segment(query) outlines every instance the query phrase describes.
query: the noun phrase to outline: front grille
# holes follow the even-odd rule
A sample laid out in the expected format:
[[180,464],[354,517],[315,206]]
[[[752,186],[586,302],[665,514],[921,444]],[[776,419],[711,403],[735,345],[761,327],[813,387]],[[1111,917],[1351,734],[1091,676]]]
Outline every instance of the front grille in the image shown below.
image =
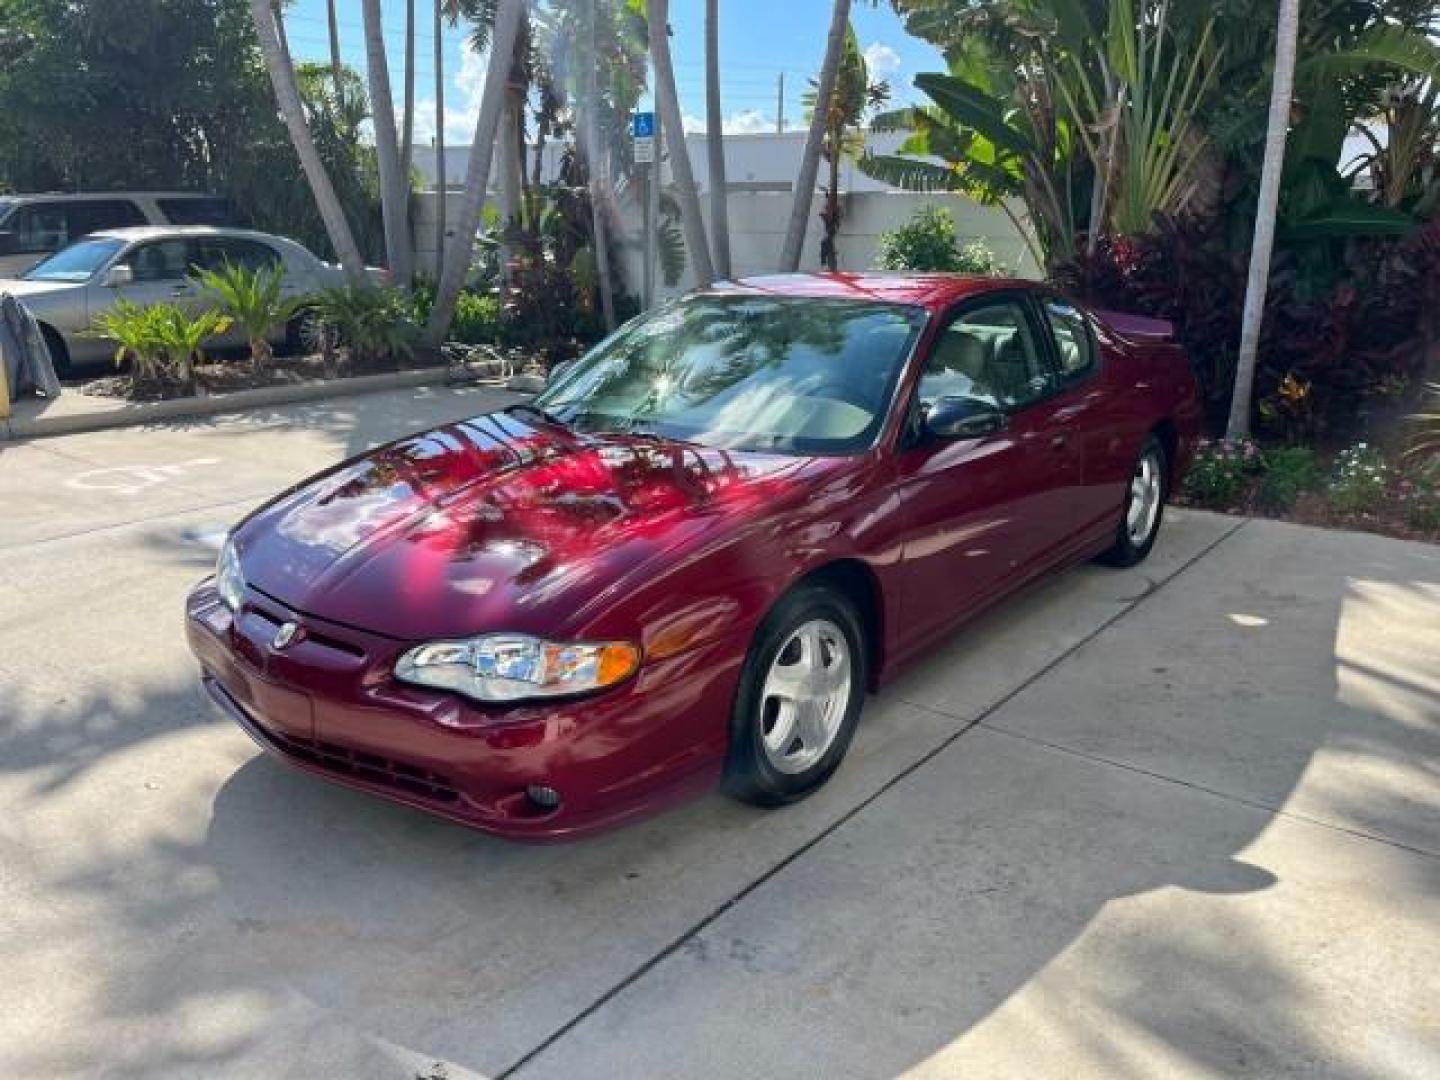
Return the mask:
[[419,766],[318,740],[302,740],[276,732],[265,732],[285,753],[325,770],[444,803],[459,801],[459,792],[448,778]]

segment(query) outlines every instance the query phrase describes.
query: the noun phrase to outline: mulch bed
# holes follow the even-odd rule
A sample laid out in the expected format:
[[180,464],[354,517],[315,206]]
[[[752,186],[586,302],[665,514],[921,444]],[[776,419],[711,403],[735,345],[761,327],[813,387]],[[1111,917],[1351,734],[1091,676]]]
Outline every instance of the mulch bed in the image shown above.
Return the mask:
[[[320,354],[279,357],[263,372],[256,369],[247,358],[213,358],[196,366],[196,397],[267,387],[282,386],[334,377],[340,378],[408,370],[434,365],[438,358],[418,351],[414,356],[401,362],[359,367],[344,365],[337,376],[328,375]],[[192,396],[184,385],[171,380],[138,382],[127,372],[67,384],[67,388],[85,395],[143,402],[175,399]]]
[[[1245,498],[1236,506],[1218,511],[1232,515],[1263,518],[1326,528],[1369,533],[1398,539],[1440,544],[1440,530],[1417,529],[1407,521],[1404,509],[1397,505],[1383,505],[1372,513],[1344,513],[1333,508],[1322,493],[1302,493],[1289,513],[1279,513],[1260,504],[1256,498],[1259,485],[1258,480]],[[1177,505],[1206,509],[1216,508],[1200,506],[1177,492],[1175,499]]]

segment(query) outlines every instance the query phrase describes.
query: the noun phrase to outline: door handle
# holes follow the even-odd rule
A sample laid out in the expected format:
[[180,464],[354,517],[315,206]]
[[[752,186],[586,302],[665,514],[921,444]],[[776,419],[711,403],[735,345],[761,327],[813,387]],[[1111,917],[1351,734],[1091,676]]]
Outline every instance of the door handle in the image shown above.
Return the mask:
[[1056,434],[1051,437],[1049,446],[1052,450],[1059,451],[1064,450],[1068,445],[1069,440],[1067,435],[1063,434]]

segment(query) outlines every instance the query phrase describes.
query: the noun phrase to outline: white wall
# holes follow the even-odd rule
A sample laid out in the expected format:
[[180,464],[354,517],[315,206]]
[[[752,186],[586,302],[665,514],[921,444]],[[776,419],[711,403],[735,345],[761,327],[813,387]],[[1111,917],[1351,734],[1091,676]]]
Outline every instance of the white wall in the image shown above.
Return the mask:
[[[872,191],[845,195],[845,213],[838,245],[842,270],[873,270],[880,234],[897,228],[923,206],[936,203],[950,209],[962,244],[983,239],[1008,270],[1020,276],[1040,277],[1039,270],[1004,212],[956,195]],[[774,272],[792,202],[790,194],[766,192],[731,192],[729,203],[732,267],[736,278]],[[620,207],[622,218],[635,226],[629,236],[621,238],[621,256],[629,290],[638,295],[642,283],[641,212],[633,198],[626,197]],[[429,191],[416,196],[415,235],[419,267],[434,266],[435,195]],[[818,271],[821,227],[818,218],[821,196],[817,194],[803,251],[801,270]],[[461,197],[453,192],[447,199],[447,218],[457,217]],[[677,288],[663,290],[671,296],[694,285],[689,272]],[[708,199],[702,201],[708,229]],[[627,189],[627,196],[639,194],[638,186]]]

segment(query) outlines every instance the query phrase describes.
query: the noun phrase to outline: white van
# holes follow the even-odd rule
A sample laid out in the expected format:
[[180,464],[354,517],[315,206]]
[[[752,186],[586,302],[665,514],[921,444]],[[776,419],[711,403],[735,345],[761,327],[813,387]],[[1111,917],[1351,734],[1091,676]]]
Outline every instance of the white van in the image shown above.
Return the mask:
[[211,195],[179,192],[115,192],[109,193],[0,195],[0,279],[14,278],[50,254],[85,235],[104,230],[145,225],[206,226],[234,225],[231,207],[225,198]]

